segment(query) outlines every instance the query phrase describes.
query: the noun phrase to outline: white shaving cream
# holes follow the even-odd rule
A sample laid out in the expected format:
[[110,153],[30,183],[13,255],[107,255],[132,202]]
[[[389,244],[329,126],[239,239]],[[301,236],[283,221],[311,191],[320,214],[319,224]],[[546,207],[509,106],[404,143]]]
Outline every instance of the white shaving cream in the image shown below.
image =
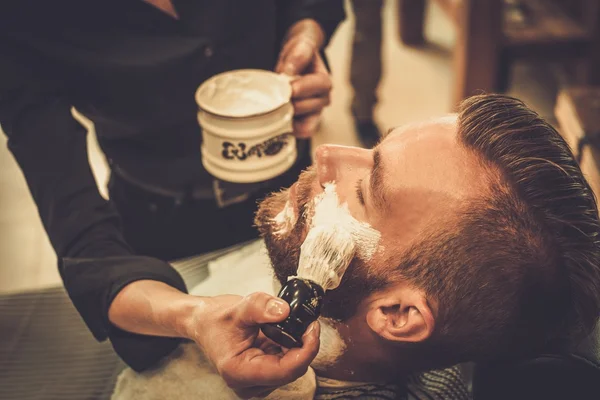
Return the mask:
[[320,334],[320,340],[321,344],[317,355],[311,364],[312,367],[318,369],[325,369],[334,365],[344,352],[346,348],[346,344],[337,330],[329,320],[325,318],[320,318],[319,320],[321,329]]
[[[324,184],[324,192],[315,197],[304,215],[311,219],[310,226],[311,229],[317,226],[335,225],[346,230],[352,235],[357,247],[357,253],[360,258],[364,260],[370,260],[378,248],[381,236],[380,232],[373,228],[368,223],[358,221],[350,214],[347,203],[339,205],[339,199],[335,187],[335,182]],[[289,200],[288,200],[281,212],[276,215],[271,221],[278,227],[274,232],[274,235],[279,236],[287,234],[297,222],[297,216]]]
[[289,200],[288,200],[285,205],[282,211],[273,218],[272,221],[277,227],[277,231],[274,231],[274,235],[279,236],[283,235],[287,233],[292,229],[295,224],[297,219],[296,214]]
[[347,203],[339,204],[339,199],[335,187],[335,183],[328,183],[324,185],[324,192],[315,197],[313,201],[314,210],[310,224],[311,229],[317,226],[335,226],[347,230],[353,237],[356,247],[357,255],[364,260],[370,260],[378,249],[381,236],[380,232],[375,229],[365,222],[361,222],[357,220],[350,214]]
[[227,116],[240,117],[265,113],[276,109],[289,101],[289,85],[285,77],[254,70],[240,70],[227,72],[214,77],[201,86],[200,91],[201,107],[209,103],[208,111]]

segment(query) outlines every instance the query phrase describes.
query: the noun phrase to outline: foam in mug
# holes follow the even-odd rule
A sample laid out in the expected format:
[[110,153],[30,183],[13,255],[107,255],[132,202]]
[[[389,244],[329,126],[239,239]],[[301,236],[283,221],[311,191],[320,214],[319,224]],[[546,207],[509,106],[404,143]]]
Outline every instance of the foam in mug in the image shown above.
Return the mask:
[[226,72],[213,77],[203,83],[196,92],[196,101],[199,107],[198,120],[202,130],[202,162],[207,171],[212,175],[221,180],[238,183],[249,183],[265,181],[282,174],[292,166],[297,158],[296,143],[293,133],[293,107],[291,103],[291,77],[264,70],[245,69]]

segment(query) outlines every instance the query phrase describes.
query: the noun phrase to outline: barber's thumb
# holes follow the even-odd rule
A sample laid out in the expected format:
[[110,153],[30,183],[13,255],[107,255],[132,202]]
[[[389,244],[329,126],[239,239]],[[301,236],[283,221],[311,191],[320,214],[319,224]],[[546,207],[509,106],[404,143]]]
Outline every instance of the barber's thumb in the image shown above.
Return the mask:
[[238,311],[238,319],[241,325],[252,326],[272,322],[278,322],[284,320],[290,312],[289,305],[283,300],[265,293],[257,292],[245,297],[242,303],[242,307]]

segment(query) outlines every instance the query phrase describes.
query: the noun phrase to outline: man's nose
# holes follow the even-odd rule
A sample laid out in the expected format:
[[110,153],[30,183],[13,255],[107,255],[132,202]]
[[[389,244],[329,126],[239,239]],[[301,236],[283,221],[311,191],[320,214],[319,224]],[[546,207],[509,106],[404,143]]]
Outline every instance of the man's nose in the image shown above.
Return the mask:
[[344,175],[355,173],[359,173],[362,168],[371,168],[372,164],[372,159],[371,150],[354,147],[335,145],[320,145],[315,152],[315,163],[319,182],[322,186],[326,183],[331,182],[337,182],[342,179]]

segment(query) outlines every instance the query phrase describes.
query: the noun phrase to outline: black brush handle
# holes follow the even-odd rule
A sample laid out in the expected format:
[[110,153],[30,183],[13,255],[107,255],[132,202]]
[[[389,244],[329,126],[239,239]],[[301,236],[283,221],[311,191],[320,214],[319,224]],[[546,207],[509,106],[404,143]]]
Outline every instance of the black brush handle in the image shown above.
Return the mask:
[[322,300],[325,292],[321,286],[312,281],[298,278],[295,278],[290,280],[283,286],[278,295],[290,305],[290,314],[283,322],[265,324],[261,326],[261,330],[267,337],[283,347],[290,348],[302,346],[302,337],[309,325],[313,322],[320,316]]

